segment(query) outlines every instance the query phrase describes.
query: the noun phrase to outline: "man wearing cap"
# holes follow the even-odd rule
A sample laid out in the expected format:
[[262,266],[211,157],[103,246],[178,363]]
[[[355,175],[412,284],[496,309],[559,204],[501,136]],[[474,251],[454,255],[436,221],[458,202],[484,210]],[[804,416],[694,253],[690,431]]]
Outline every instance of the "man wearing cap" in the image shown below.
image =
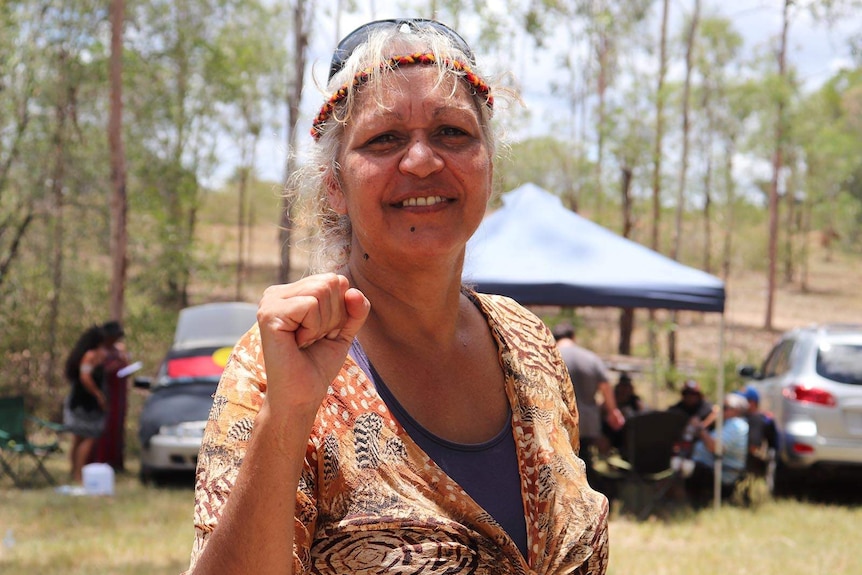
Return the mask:
[[671,406],[667,409],[681,411],[687,415],[690,419],[695,419],[694,423],[699,425],[707,429],[713,429],[715,420],[717,416],[717,410],[713,404],[705,398],[701,388],[695,379],[686,380],[681,391],[681,400]]
[[776,434],[773,418],[768,414],[760,411],[759,404],[760,397],[758,392],[753,386],[749,385],[735,393],[746,399],[748,405],[745,416],[749,424],[749,439],[748,443],[750,453],[755,456],[762,457],[763,446],[774,447],[776,442]]

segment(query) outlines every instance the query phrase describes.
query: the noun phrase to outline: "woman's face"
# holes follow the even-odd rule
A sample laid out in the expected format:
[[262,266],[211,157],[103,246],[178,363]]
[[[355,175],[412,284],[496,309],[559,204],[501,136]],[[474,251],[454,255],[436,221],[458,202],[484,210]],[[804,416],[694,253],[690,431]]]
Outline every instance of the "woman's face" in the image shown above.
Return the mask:
[[479,123],[479,115],[463,81],[453,76],[437,86],[437,69],[419,65],[404,68],[383,78],[382,107],[377,104],[375,90],[369,89],[357,96],[352,114],[346,126],[340,158],[340,184],[332,183],[329,198],[337,212],[349,214],[353,231],[353,253],[359,250],[373,260],[421,263],[425,258],[446,256],[462,257],[466,242],[481,222],[490,195],[493,168],[489,150]]

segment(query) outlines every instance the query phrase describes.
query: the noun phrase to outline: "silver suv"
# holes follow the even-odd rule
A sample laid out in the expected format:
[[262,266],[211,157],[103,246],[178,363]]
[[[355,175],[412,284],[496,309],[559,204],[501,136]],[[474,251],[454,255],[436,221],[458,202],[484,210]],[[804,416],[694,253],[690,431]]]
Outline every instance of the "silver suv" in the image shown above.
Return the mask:
[[751,384],[760,392],[761,410],[774,418],[778,440],[768,479],[776,492],[795,492],[807,481],[830,476],[836,471],[862,471],[862,324],[827,324],[795,329],[784,334],[769,354],[759,370],[751,366],[740,368],[740,376],[752,378]]

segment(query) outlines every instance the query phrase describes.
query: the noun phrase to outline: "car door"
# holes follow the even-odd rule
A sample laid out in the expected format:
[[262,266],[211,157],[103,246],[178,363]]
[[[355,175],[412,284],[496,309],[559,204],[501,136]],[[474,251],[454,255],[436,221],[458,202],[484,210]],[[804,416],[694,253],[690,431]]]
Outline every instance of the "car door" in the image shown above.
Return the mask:
[[783,420],[784,404],[782,400],[782,390],[785,379],[791,368],[791,359],[797,346],[797,338],[788,337],[781,340],[771,351],[764,362],[761,372],[761,380],[758,386],[761,393],[761,409],[766,412],[771,413],[778,423]]

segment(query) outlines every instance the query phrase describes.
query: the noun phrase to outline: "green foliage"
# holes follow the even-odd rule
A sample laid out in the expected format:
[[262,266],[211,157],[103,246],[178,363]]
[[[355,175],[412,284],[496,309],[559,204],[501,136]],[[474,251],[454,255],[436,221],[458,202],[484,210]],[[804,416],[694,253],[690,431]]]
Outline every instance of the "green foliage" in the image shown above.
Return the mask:
[[577,205],[579,198],[589,191],[590,182],[584,181],[584,175],[592,169],[587,159],[568,143],[553,137],[530,138],[514,144],[508,154],[498,163],[495,173],[496,184],[504,193],[524,183],[531,182],[560,195],[569,206]]

